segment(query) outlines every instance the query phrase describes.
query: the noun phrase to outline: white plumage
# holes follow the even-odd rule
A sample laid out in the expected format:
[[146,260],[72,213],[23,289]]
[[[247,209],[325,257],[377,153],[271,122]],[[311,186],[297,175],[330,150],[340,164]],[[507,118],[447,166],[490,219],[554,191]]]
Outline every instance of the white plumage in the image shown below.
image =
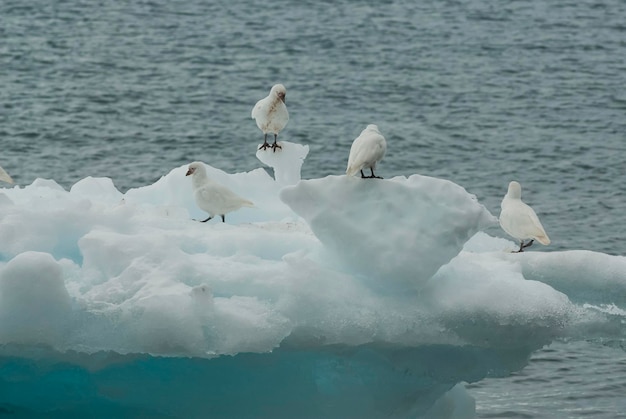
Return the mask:
[[[289,120],[289,115],[285,104],[286,88],[281,84],[277,84],[272,87],[268,96],[258,101],[252,110],[251,116],[256,122],[257,126],[261,129],[264,134],[264,143],[258,149],[264,149],[271,147],[274,151],[282,146],[277,144],[277,135],[285,127]],[[267,134],[274,134],[274,143],[271,145],[267,142]]]
[[207,222],[216,215],[220,215],[224,223],[225,221],[225,214],[236,210],[242,207],[254,207],[253,203],[239,196],[229,189],[213,181],[208,178],[204,164],[200,162],[194,162],[189,165],[186,176],[192,176],[192,184],[195,201],[199,208],[209,213],[209,217],[201,222]]
[[[550,240],[534,210],[521,200],[521,185],[515,181],[509,182],[508,192],[504,197],[501,204],[501,212],[499,220],[501,226],[506,233],[520,241],[520,249],[516,252],[522,252],[524,248],[530,246],[535,239],[544,245],[550,244]],[[530,239],[530,242],[524,243],[525,239]]]
[[13,182],[13,180],[8,174],[1,166],[0,169],[0,181],[4,181],[4,182],[12,184]]
[[[377,163],[384,157],[387,147],[385,138],[380,132],[376,124],[369,124],[353,142],[350,151],[346,173],[347,175],[352,176],[361,171],[361,178],[381,178],[373,174]],[[365,176],[362,171],[368,167],[371,172],[371,176]]]

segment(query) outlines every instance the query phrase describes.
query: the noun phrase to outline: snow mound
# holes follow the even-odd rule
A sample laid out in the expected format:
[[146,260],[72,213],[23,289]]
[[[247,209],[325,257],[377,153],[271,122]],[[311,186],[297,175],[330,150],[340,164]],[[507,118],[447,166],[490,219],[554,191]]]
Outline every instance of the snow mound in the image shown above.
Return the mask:
[[23,344],[45,344],[53,346],[64,346],[63,341],[67,336],[68,322],[71,312],[71,302],[70,297],[65,287],[61,268],[48,253],[26,252],[15,257],[0,272],[0,340],[0,344],[12,343]]
[[331,176],[321,179],[301,181],[297,186],[283,188],[280,198],[306,220],[314,233],[327,248],[351,269],[365,275],[377,277],[379,281],[400,281],[418,285],[422,284],[434,275],[436,271],[460,252],[464,243],[478,231],[498,221],[475,198],[461,187],[449,181],[417,175],[408,178],[398,177],[388,180],[364,179],[345,176]]

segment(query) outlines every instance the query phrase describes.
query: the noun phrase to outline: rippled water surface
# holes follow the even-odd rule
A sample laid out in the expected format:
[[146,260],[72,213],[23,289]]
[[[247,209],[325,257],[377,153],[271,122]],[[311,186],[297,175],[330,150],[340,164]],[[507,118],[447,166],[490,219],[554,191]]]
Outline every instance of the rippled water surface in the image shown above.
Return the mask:
[[505,379],[488,379],[468,386],[469,391],[477,401],[477,418],[577,418],[581,417],[611,419],[626,418],[626,358],[623,348],[587,342],[560,342],[540,351],[533,356],[529,366]]
[[[193,0],[170,0],[101,2],[48,0],[30,1],[4,0],[0,5],[0,164],[23,186],[38,177],[52,178],[67,188],[86,176],[110,176],[121,191],[151,183],[173,168],[198,159],[232,173],[260,167],[254,153],[263,136],[250,117],[251,108],[277,81],[285,84],[291,120],[280,138],[309,145],[311,150],[302,171],[305,178],[344,173],[351,142],[368,123],[377,123],[388,140],[388,152],[378,172],[385,177],[417,173],[446,178],[461,184],[496,214],[510,179],[522,182],[525,200],[535,207],[553,242],[548,250],[585,249],[623,255],[626,232],[626,3],[620,0],[539,2],[519,0],[491,1],[468,0],[380,1],[341,0],[332,2],[247,0],[228,3]],[[498,380],[490,394],[481,391],[489,380],[472,389],[481,417],[545,417],[547,413],[573,417],[615,417],[626,408],[610,401],[625,393],[624,350],[606,347],[599,358],[596,343],[578,343],[575,357],[565,356],[572,344],[558,344],[557,352],[565,357],[559,365],[547,363],[542,351],[519,376]],[[592,390],[583,379],[568,379],[570,372],[579,368],[602,370]],[[622,368],[604,368],[607,353],[619,358]],[[590,411],[557,410],[580,403]],[[568,391],[551,392],[556,382]]]

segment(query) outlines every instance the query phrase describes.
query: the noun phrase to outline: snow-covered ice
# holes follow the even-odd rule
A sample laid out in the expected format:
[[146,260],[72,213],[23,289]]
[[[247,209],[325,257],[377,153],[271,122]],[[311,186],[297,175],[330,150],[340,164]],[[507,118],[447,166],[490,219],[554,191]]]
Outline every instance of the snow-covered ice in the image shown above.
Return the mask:
[[417,175],[408,178],[398,177],[388,180],[364,180],[347,176],[331,176],[322,179],[304,180],[292,187],[283,188],[281,198],[297,213],[302,216],[329,253],[337,257],[341,263],[353,271],[367,275],[380,281],[422,283],[434,275],[437,270],[459,253],[465,243],[474,233],[498,221],[476,199],[461,187],[449,181]]
[[273,152],[266,150],[257,150],[256,157],[262,162],[268,166],[272,167],[274,174],[274,179],[276,183],[282,186],[292,185],[298,183],[300,179],[301,168],[309,151],[309,146],[285,141],[281,141],[282,149],[278,152]]
[[476,197],[450,181],[420,175],[368,181],[342,175],[299,181],[299,171],[308,148],[286,142],[266,164],[273,166],[276,180],[261,168],[232,175],[207,165],[208,176],[256,204],[229,214],[225,223],[199,223],[192,220],[205,214],[195,204],[186,165],[172,169],[154,184],[120,193],[109,178],[87,177],[67,191],[52,180],[38,179],[30,185],[0,189],[0,404],[19,412],[106,412],[116,416],[127,406],[156,415],[193,416],[295,416],[304,411],[315,417],[471,417],[474,405],[461,384],[508,373],[524,366],[530,353],[557,338],[581,338],[592,329],[599,338],[623,337],[626,302],[626,258],[585,251],[508,253],[516,244],[480,231],[498,222]]

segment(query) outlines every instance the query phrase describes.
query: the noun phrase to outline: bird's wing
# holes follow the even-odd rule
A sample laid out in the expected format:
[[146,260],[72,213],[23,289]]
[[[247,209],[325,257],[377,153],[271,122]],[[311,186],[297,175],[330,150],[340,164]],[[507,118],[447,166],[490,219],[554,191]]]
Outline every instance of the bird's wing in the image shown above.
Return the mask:
[[550,240],[547,235],[539,219],[533,209],[522,201],[514,202],[506,221],[507,227],[512,231],[508,231],[503,224],[503,229],[512,236],[520,239],[525,238],[532,238],[545,245],[549,244]]
[[235,210],[242,206],[253,206],[253,203],[241,197],[228,188],[218,184],[214,184],[207,187],[202,188],[197,192],[201,195],[202,199],[209,203],[212,208],[220,208],[224,213]]
[[8,174],[1,166],[0,168],[0,181],[3,181],[12,184],[13,182],[13,180]]
[[531,236],[541,243],[545,245],[549,244],[550,240],[547,234],[534,210],[530,207],[526,205],[528,209],[527,216],[528,218],[526,223],[528,230],[529,236]]
[[256,119],[260,114],[262,110],[264,103],[264,99],[262,99],[258,101],[253,108],[251,113],[251,117],[252,119]]
[[202,209],[207,212],[212,216],[216,215],[215,209],[217,205],[215,194],[213,193],[211,188],[204,186],[196,189],[194,193],[197,205]]
[[356,165],[357,154],[357,150],[355,146],[356,142],[353,142],[353,143],[350,150],[346,172],[348,176],[354,175],[360,168]]

